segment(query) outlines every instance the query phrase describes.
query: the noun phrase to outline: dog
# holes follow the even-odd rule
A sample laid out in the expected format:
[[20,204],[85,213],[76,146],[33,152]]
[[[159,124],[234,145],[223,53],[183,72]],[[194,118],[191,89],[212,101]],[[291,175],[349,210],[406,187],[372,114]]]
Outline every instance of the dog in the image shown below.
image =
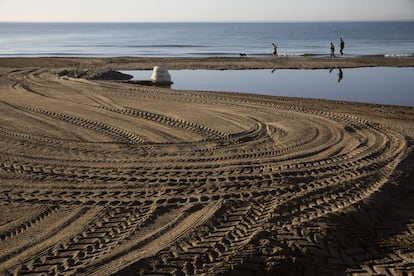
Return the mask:
[[243,53],[239,53],[240,57],[247,57],[247,54]]

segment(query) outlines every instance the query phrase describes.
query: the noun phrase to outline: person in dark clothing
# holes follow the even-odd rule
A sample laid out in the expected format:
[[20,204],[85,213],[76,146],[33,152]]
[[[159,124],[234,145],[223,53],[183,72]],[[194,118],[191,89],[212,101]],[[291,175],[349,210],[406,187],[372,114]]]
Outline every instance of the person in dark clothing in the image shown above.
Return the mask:
[[345,46],[345,43],[342,37],[340,39],[340,53],[342,57],[344,55],[343,51]]
[[272,54],[273,56],[277,56],[278,55],[277,52],[277,48],[276,43],[272,43]]
[[338,76],[338,83],[342,81],[341,80],[343,79],[343,72],[341,67],[337,68],[339,69]]
[[335,53],[333,52],[335,52],[335,48],[333,43],[331,41],[330,46],[330,56],[331,58],[335,57]]

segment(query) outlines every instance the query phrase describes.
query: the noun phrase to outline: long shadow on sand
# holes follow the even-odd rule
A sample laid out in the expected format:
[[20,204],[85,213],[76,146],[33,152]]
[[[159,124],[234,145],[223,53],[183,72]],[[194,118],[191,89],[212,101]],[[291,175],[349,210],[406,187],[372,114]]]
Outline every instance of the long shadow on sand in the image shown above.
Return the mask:
[[[314,221],[304,227],[324,228],[324,236],[316,243],[306,242],[313,239],[305,234],[302,237],[304,242],[298,241],[293,245],[282,241],[277,245],[281,247],[282,253],[278,252],[277,256],[270,256],[273,261],[271,270],[266,270],[266,263],[269,261],[269,256],[256,255],[243,264],[228,272],[224,275],[348,275],[352,274],[377,275],[403,275],[414,270],[414,263],[407,261],[407,256],[414,256],[414,235],[413,231],[414,215],[414,140],[409,141],[411,150],[407,157],[397,168],[390,181],[384,185],[382,189],[370,198],[345,210]],[[302,231],[295,229],[296,234]]]

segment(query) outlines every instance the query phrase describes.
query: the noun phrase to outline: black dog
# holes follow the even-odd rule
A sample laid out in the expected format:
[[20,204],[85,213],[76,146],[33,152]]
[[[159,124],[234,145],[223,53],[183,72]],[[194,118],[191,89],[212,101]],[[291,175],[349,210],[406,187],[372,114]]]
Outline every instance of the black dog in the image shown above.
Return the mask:
[[247,54],[243,53],[238,54],[241,56],[239,57],[247,57]]

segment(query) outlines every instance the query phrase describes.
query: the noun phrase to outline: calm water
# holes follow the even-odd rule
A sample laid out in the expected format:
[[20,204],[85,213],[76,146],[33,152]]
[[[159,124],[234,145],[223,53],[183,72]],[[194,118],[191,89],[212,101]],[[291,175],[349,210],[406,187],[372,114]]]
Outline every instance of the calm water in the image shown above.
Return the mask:
[[250,56],[262,56],[271,54],[271,42],[277,42],[278,50],[281,55],[329,55],[329,41],[334,42],[338,50],[339,37],[343,37],[346,43],[345,50],[346,55],[354,56],[363,55],[391,55],[414,56],[414,22],[349,22],[347,23],[0,23],[0,56],[100,56],[104,57],[113,56],[234,56],[242,52]]
[[[243,92],[269,95],[314,98],[383,104],[414,106],[414,68],[379,68],[342,69],[342,74],[338,68],[330,70],[230,70],[223,71],[205,70],[170,70],[174,89],[184,89],[211,91]],[[136,80],[149,80],[153,71],[122,71],[134,76]]]

